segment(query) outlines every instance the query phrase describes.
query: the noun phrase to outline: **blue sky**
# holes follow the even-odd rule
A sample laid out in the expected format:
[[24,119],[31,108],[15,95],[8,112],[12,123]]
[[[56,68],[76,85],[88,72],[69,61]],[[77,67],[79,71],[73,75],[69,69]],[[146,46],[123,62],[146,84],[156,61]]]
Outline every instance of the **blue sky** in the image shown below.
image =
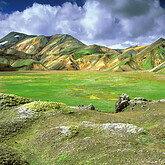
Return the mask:
[[83,42],[88,45],[93,44],[97,44],[102,45],[113,48],[123,48],[136,45],[142,45],[149,44],[155,41],[161,37],[165,37],[165,1],[163,0],[93,0],[22,0],[0,0],[0,37],[2,37],[8,33],[12,31],[16,31],[21,32],[28,34],[44,35],[65,34],[69,34],[75,37]]
[[0,3],[3,7],[1,9],[2,12],[5,13],[11,13],[18,10],[18,11],[22,11],[26,9],[28,7],[32,6],[34,2],[41,4],[50,4],[52,6],[56,6],[60,5],[60,7],[63,3],[67,2],[76,3],[80,6],[83,6],[85,2],[85,0],[0,0],[1,3]]

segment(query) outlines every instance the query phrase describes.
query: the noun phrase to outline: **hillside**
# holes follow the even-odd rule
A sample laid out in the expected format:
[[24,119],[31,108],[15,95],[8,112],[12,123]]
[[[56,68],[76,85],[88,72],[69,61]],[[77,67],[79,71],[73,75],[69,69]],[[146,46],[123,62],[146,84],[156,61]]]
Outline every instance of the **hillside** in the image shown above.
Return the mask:
[[119,164],[137,165],[148,164],[157,164],[162,165],[165,163],[164,154],[164,121],[165,113],[164,109],[165,103],[164,99],[157,101],[137,104],[128,106],[123,112],[115,114],[107,113],[103,113],[95,109],[92,105],[72,107],[65,104],[56,102],[36,101],[18,96],[0,93],[0,129],[0,164],[15,164],[19,165],[26,164],[41,164],[45,165],[50,164],[110,164],[114,165]]
[[[28,35],[21,33],[15,32],[11,32],[0,40],[0,62],[14,66],[15,61],[20,60],[24,60],[31,59],[41,63],[42,66],[49,70],[91,70],[112,71],[116,71],[120,72],[127,71],[146,70],[150,70],[156,67],[165,61],[165,39],[161,38],[155,42],[150,45],[145,46],[141,46],[131,47],[124,50],[119,51],[119,52],[103,46],[97,45],[92,45],[88,46],[82,43],[82,42],[71,36],[66,34],[59,34],[51,36],[42,36]],[[32,67],[25,67],[27,70]]]
[[135,58],[134,58],[136,62],[137,62],[139,66],[148,70],[149,69],[151,69],[157,66],[163,62],[165,61],[165,39],[161,38],[160,39],[143,49],[142,51],[137,54]]

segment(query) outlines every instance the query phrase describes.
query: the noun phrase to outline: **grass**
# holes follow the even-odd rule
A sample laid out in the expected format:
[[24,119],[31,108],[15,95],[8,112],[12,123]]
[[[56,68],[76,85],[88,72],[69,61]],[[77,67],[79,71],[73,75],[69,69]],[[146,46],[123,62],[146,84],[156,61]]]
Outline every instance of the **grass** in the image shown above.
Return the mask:
[[83,72],[61,72],[51,71],[49,72],[0,72],[0,91],[6,93],[11,94],[15,94],[19,96],[27,97],[32,99],[46,101],[52,101],[65,103],[66,105],[75,106],[84,104],[85,105],[93,104],[96,108],[104,112],[114,112],[115,108],[114,107],[116,101],[121,94],[124,93],[129,94],[130,98],[139,97],[143,97],[149,99],[155,100],[164,98],[165,89],[164,86],[164,76],[154,73],[142,73],[138,72],[126,73],[119,73]]
[[142,66],[144,68],[148,70],[153,68],[152,61],[151,57],[148,57],[144,62]]

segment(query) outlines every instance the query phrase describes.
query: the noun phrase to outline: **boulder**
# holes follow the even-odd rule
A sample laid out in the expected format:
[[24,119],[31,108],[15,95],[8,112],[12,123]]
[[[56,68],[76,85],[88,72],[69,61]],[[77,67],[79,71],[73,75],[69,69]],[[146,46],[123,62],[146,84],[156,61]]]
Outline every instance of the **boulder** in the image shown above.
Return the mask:
[[95,108],[91,103],[88,107],[89,110],[95,110]]
[[81,109],[91,110],[95,110],[95,109],[94,105],[91,104],[87,106],[85,105],[78,105],[78,108]]
[[129,97],[127,94],[122,94],[117,101],[115,105],[116,112],[115,110],[116,113],[123,111],[123,109],[129,105],[130,98]]

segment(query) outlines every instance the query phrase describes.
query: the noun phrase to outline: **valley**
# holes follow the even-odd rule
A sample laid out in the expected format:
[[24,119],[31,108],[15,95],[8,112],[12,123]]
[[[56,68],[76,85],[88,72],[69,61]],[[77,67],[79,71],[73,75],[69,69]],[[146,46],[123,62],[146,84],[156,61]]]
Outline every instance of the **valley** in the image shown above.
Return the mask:
[[[164,128],[165,108],[165,39],[161,38],[149,45],[130,47],[123,50],[113,49],[98,45],[86,45],[72,36],[65,34],[59,34],[51,36],[44,36],[28,35],[17,32],[11,32],[0,40],[0,164],[35,165],[59,165],[93,165],[97,164],[104,165],[110,164],[112,165],[125,164],[132,165],[157,164],[161,165],[165,164],[165,133]],[[127,95],[127,100],[123,97]],[[117,111],[117,102],[119,106]]]

